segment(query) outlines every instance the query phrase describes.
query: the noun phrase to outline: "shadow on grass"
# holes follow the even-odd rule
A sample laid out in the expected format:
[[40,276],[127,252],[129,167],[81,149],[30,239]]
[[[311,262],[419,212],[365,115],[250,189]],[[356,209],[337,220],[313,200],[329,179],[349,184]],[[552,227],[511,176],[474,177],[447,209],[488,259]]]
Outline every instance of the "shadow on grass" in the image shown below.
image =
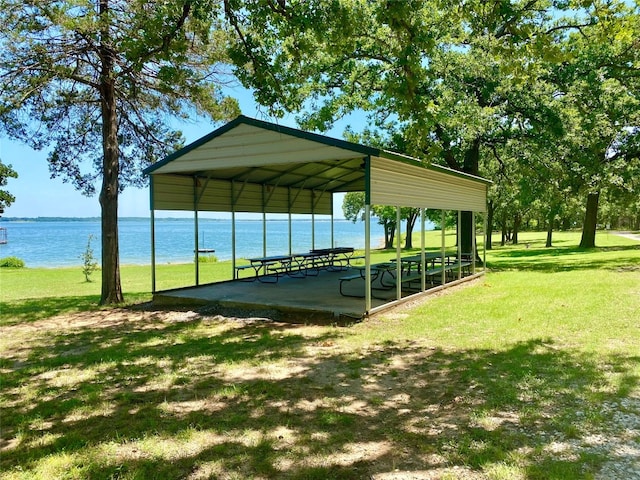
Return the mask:
[[[640,268],[640,244],[630,246],[602,247],[587,249],[574,246],[566,247],[556,247],[548,248],[496,250],[491,251],[491,260],[488,265],[492,271],[511,270],[521,270],[551,272],[590,269],[616,269],[632,267]],[[619,252],[616,256],[606,254],[611,252]]]
[[93,294],[89,296],[54,297],[20,300],[9,302],[0,302],[0,326],[7,326],[31,322],[61,314],[71,312],[80,312],[95,309],[101,297]]
[[[100,300],[100,295],[90,295],[86,296],[48,297],[41,298],[18,300],[7,302],[0,302],[0,327],[7,326],[30,323],[43,319],[66,313],[77,312],[83,312],[95,310]],[[152,297],[147,293],[134,293],[125,295],[127,304],[148,300]]]
[[[428,350],[415,343],[397,344],[392,342],[355,352],[339,349],[341,330],[325,328],[310,334],[297,327],[267,323],[239,324],[222,323],[213,316],[190,321],[174,322],[148,321],[48,335],[33,339],[27,361],[3,363],[3,428],[1,469],[6,472],[42,472],[49,461],[84,478],[183,478],[190,477],[323,479],[328,478],[367,478],[380,472],[445,469],[455,465],[478,473],[491,465],[518,465],[528,478],[589,478],[611,454],[603,448],[598,454],[557,456],[550,447],[553,442],[577,438],[600,429],[611,420],[600,405],[618,401],[621,396],[639,386],[633,371],[640,358],[618,355],[607,358],[557,348],[552,341],[541,339],[519,343],[503,351],[476,349],[454,351]],[[613,389],[608,374],[616,371],[620,390]]]

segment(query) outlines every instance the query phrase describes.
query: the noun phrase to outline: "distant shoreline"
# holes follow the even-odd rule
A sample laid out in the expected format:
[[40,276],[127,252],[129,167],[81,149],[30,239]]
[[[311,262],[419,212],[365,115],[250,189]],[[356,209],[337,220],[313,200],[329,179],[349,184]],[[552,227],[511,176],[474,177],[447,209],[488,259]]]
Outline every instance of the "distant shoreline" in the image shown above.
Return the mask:
[[[50,222],[101,222],[101,217],[0,217],[0,223]],[[193,219],[189,217],[156,217],[154,221],[188,221]],[[150,217],[119,217],[117,221],[150,221]],[[226,222],[232,221],[230,218],[213,218],[199,217],[199,222],[219,221]],[[236,221],[262,222],[262,218],[236,218]],[[296,217],[292,218],[292,221],[312,221],[311,217],[305,216],[304,218]],[[321,218],[315,218],[314,222],[330,222],[331,218],[324,216]],[[267,217],[267,221],[288,221],[288,218],[279,218]],[[351,222],[353,221],[343,218],[334,218],[333,222]]]

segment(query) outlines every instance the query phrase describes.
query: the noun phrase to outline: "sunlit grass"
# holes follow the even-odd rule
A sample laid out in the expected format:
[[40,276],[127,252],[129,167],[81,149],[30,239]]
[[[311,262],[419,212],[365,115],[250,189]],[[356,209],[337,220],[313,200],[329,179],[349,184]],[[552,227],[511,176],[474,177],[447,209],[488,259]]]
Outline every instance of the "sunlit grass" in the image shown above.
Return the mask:
[[[579,250],[577,233],[557,234],[554,248],[544,249],[544,234],[526,233],[520,246],[497,247],[487,255],[490,272],[484,279],[347,328],[226,319],[188,311],[162,312],[136,308],[98,309],[88,300],[98,294],[53,287],[64,298],[63,309],[55,296],[30,297],[28,310],[21,295],[41,291],[50,279],[47,272],[26,270],[22,282],[9,283],[2,271],[2,299],[18,316],[0,312],[0,405],[1,410],[0,479],[221,478],[361,479],[392,472],[428,472],[435,478],[463,479],[474,476],[492,479],[591,479],[614,457],[621,441],[637,448],[637,441],[620,429],[620,415],[640,420],[640,245],[636,242],[600,235],[597,249]],[[122,283],[145,299],[145,274],[125,275]],[[57,280],[80,278],[81,272],[72,271]],[[604,438],[599,448],[589,447],[592,438]],[[381,260],[395,252],[377,252]],[[28,272],[34,274],[29,291]]]

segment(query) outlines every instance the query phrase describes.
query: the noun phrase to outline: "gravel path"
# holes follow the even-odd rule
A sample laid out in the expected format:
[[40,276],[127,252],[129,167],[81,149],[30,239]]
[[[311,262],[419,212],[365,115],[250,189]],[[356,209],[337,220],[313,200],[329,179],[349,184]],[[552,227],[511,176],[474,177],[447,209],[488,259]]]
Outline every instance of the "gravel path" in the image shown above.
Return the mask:
[[[605,403],[602,407],[603,413],[613,413],[613,421],[606,435],[593,435],[587,439],[583,439],[578,448],[583,450],[606,453],[610,459],[595,478],[600,480],[619,479],[640,480],[640,436],[640,399],[634,398],[627,398],[615,403]],[[640,235],[626,231],[611,231],[610,233],[633,240],[640,241]]]
[[[610,459],[595,478],[600,480],[619,479],[640,480],[640,437],[640,399],[634,398],[627,398],[615,403],[606,403],[602,405],[603,413],[613,413],[613,421],[606,435],[593,435],[577,447],[583,450],[606,453]],[[626,231],[613,231],[609,233],[634,240],[640,241],[640,235]]]
[[601,480],[619,479],[624,480],[640,480],[640,444],[638,440],[640,436],[640,398],[627,398],[614,402],[605,402],[602,406],[603,413],[612,415],[613,420],[607,432],[591,436],[582,440],[581,449],[594,452],[605,453],[609,459],[595,478]]
[[640,236],[639,234],[635,234],[631,232],[625,231],[611,231],[610,233],[623,237],[635,240],[640,241]]

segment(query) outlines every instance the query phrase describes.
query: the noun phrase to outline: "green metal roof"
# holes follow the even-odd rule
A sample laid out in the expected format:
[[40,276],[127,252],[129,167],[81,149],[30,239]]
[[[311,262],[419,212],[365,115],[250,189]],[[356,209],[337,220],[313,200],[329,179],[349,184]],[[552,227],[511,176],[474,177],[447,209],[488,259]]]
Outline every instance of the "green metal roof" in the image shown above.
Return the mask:
[[[435,166],[408,156],[337,139],[243,116],[239,117],[144,170],[144,174],[152,176],[152,208],[186,210],[193,207],[195,197],[200,209],[214,211],[228,211],[232,208],[255,212],[328,211],[332,206],[326,196],[336,192],[348,192],[369,191],[368,181],[373,182],[383,198],[402,200],[425,198],[433,199],[436,192],[446,205],[459,206],[465,203],[466,190],[473,191],[476,207],[479,190],[484,199],[487,180],[443,167]],[[374,162],[385,166],[368,179],[367,174]]]

